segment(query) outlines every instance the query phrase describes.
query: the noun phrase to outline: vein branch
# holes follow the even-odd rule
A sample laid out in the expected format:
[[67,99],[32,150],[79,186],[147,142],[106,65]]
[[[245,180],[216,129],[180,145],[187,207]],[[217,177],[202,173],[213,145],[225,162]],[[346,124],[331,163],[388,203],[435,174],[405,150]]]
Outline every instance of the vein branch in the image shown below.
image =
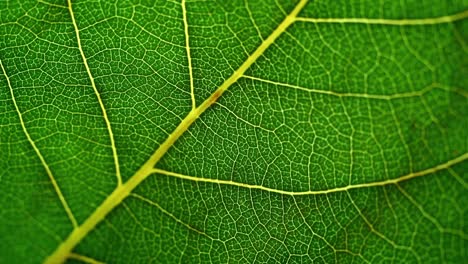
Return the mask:
[[80,34],[75,18],[72,6],[72,0],[67,0],[68,4],[68,7],[72,22],[76,35],[77,42],[78,48],[84,64],[87,73],[91,83],[91,85],[98,100],[108,132],[110,140],[113,156],[118,186],[122,185],[122,180],[119,163],[116,146],[115,147],[115,142],[110,122],[104,105],[99,92],[96,86],[94,79],[87,61],[87,59],[82,48]]
[[397,184],[401,182],[436,173],[436,172],[448,169],[453,166],[468,159],[468,152],[462,155],[443,163],[430,168],[415,172],[391,179],[367,183],[355,184],[323,190],[293,191],[289,191],[271,188],[260,185],[255,185],[227,180],[222,180],[210,178],[205,178],[185,175],[156,168],[152,170],[152,172],[168,176],[196,182],[200,182],[234,186],[249,189],[256,189],[279,194],[293,196],[318,195],[327,194],[346,191],[354,189],[375,187],[379,187],[388,185]]
[[416,97],[420,97],[429,92],[435,89],[440,89],[446,91],[452,91],[456,93],[460,93],[462,96],[467,97],[455,89],[450,88],[437,83],[431,84],[420,90],[403,93],[385,94],[375,94],[357,93],[335,92],[337,91],[319,89],[309,88],[291,84],[278,82],[265,79],[257,77],[247,75],[243,75],[243,77],[252,80],[275,85],[280,86],[287,87],[311,93],[322,94],[334,96],[339,97],[346,97],[361,98],[381,100],[391,100],[396,99]]
[[27,139],[37,155],[41,162],[46,172],[63,207],[66,213],[74,228],[78,228],[78,224],[73,214],[71,209],[68,204],[53,174],[44,158],[39,149],[30,135],[27,129],[21,112],[16,101],[16,98],[9,78],[1,60],[0,61],[0,66],[5,77],[10,91],[11,96],[14,106],[19,118],[22,129]]
[[362,24],[378,24],[385,25],[406,26],[429,25],[449,23],[460,20],[462,20],[468,17],[468,10],[458,13],[450,15],[438,17],[431,18],[413,19],[394,19],[374,18],[376,19],[368,18],[315,18],[297,17],[296,21],[316,23],[339,23]]
[[90,257],[86,256],[77,253],[73,253],[73,252],[69,254],[68,258],[78,260],[85,263],[92,264],[104,264],[104,262],[98,261]]
[[181,6],[182,4],[183,21],[184,25],[185,41],[185,45],[187,56],[189,72],[190,86],[191,97],[192,103],[192,109],[196,109],[196,102],[194,88],[194,82],[192,68],[192,62],[190,49],[189,38],[189,28],[187,19],[186,2],[185,0],[182,0]]
[[[153,169],[156,164],[174,144],[178,139],[191,125],[194,121],[212,105],[213,105],[220,96],[245,73],[245,72],[265,51],[294,21],[298,14],[306,4],[308,0],[300,0],[293,10],[270,35],[261,44],[232,75],[205,100],[201,105],[196,108],[192,109],[176,128],[134,175],[126,182],[115,189],[80,226],[71,232],[64,242],[59,245],[56,249],[45,261],[46,264],[50,264],[63,263],[73,248],[92,230],[118,205],[144,180],[153,173]],[[70,11],[77,35],[78,40],[79,36],[71,7],[71,0],[68,0]],[[83,60],[86,61],[84,54],[82,51],[80,41],[78,41]],[[89,75],[92,79],[88,66],[86,66]],[[92,85],[96,92],[95,85]]]

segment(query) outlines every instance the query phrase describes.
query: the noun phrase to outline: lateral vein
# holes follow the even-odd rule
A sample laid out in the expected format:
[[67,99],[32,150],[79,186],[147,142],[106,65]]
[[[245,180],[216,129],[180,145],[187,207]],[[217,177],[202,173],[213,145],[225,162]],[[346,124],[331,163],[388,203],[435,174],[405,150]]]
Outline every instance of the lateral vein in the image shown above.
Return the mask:
[[435,173],[439,171],[447,169],[458,163],[465,161],[468,157],[468,153],[464,154],[446,162],[424,170],[407,174],[394,179],[351,185],[322,190],[311,190],[298,192],[292,191],[288,191],[266,187],[261,185],[255,185],[232,181],[230,180],[222,180],[210,178],[205,178],[185,175],[156,168],[152,170],[152,172],[168,176],[196,182],[200,182],[234,186],[249,189],[256,189],[279,194],[293,196],[318,195],[346,191],[354,189],[376,187],[395,184],[415,178]]
[[451,15],[444,16],[431,18],[413,19],[394,19],[374,18],[376,19],[368,18],[315,18],[297,17],[296,21],[316,23],[339,23],[362,24],[376,24],[385,25],[406,26],[429,25],[449,23],[460,20],[462,20],[468,17],[468,10]]
[[20,110],[18,106],[10,80],[3,65],[3,63],[0,59],[0,66],[5,77],[8,85],[14,106],[19,118],[22,129],[27,139],[33,148],[35,152],[39,158],[47,174],[62,205],[64,209],[74,228],[78,228],[78,224],[73,214],[71,209],[68,204],[57,182],[43,156],[30,135],[27,129]]
[[189,40],[189,29],[187,17],[186,5],[186,1],[182,0],[182,4],[181,2],[182,8],[184,27],[185,41],[185,45],[187,56],[189,72],[190,86],[191,97],[192,103],[192,109],[196,109],[196,102],[194,88],[194,84],[192,67],[192,63],[190,47]]
[[311,93],[322,94],[334,96],[339,97],[346,97],[361,98],[381,100],[391,100],[396,99],[416,97],[420,97],[429,92],[435,89],[440,89],[446,91],[452,91],[456,93],[460,93],[454,89],[435,83],[431,84],[420,90],[403,93],[385,94],[373,94],[357,93],[337,92],[330,90],[317,89],[304,87],[296,85],[285,83],[278,82],[247,75],[243,75],[244,78],[275,85],[280,86],[287,87]]
[[73,253],[73,252],[69,254],[68,258],[78,260],[85,263],[94,264],[104,264],[104,262],[98,261],[90,257],[86,256],[77,253]]
[[118,186],[122,185],[122,180],[119,163],[116,146],[115,147],[115,142],[110,122],[104,105],[99,92],[96,86],[94,79],[87,61],[86,57],[82,48],[80,35],[79,31],[74,15],[72,5],[72,0],[67,0],[68,4],[68,7],[74,29],[76,35],[78,48],[81,56],[93,89],[96,96],[104,118],[108,132],[110,140],[116,172],[117,184]]

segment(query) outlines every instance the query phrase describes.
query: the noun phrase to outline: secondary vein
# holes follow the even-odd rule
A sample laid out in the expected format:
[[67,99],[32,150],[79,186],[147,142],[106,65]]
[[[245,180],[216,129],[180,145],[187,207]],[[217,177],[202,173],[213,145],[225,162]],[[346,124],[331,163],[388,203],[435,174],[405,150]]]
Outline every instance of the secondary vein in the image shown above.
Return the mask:
[[1,60],[0,61],[0,66],[5,77],[8,85],[13,103],[16,111],[19,117],[20,123],[23,131],[27,139],[33,148],[36,154],[39,158],[46,172],[63,207],[74,228],[77,228],[78,226],[77,222],[73,214],[71,209],[68,204],[53,174],[44,158],[39,149],[30,135],[25,125],[22,114],[18,106],[10,80],[5,69]]
[[70,253],[69,256],[70,259],[75,259],[85,263],[94,264],[104,264],[104,262],[98,261],[87,256],[82,255],[77,253]]
[[194,84],[192,68],[192,62],[190,49],[189,38],[189,30],[187,18],[186,4],[186,0],[182,0],[182,10],[184,26],[185,41],[185,45],[187,56],[189,72],[190,87],[192,104],[192,109],[196,109],[196,102],[194,88]]
[[437,165],[420,171],[410,173],[396,178],[373,182],[355,184],[339,187],[329,189],[319,190],[295,191],[290,191],[271,188],[260,185],[256,185],[233,181],[231,180],[223,180],[185,175],[156,168],[152,172],[189,181],[210,183],[233,186],[250,189],[256,189],[279,194],[293,196],[318,195],[342,192],[354,189],[376,187],[380,187],[395,184],[415,178],[433,174],[439,171],[448,169],[451,167],[468,159],[468,153],[464,154]]
[[359,93],[337,92],[332,90],[328,90],[309,88],[291,84],[278,82],[265,79],[253,76],[247,75],[243,75],[242,78],[250,79],[255,81],[267,83],[279,86],[287,87],[303,91],[310,93],[321,94],[329,95],[339,97],[348,97],[369,99],[384,100],[391,100],[396,99],[416,97],[420,97],[429,92],[436,89],[457,93],[465,97],[468,97],[456,89],[445,86],[438,83],[433,83],[427,86],[420,90],[402,93],[384,94],[371,94]]
[[72,22],[75,32],[77,40],[78,47],[81,56],[93,89],[96,96],[104,118],[108,132],[110,140],[113,156],[115,167],[117,182],[118,186],[122,185],[122,180],[121,176],[119,163],[116,146],[115,147],[115,142],[110,122],[104,105],[99,92],[96,86],[94,79],[87,61],[86,57],[82,48],[80,35],[78,27],[73,13],[72,4],[71,0],[68,0],[68,7]]
[[468,10],[451,15],[431,18],[415,19],[395,19],[373,18],[315,18],[297,17],[296,20],[298,21],[316,23],[339,23],[362,24],[378,24],[385,25],[406,26],[429,25],[449,23],[467,18],[468,16]]

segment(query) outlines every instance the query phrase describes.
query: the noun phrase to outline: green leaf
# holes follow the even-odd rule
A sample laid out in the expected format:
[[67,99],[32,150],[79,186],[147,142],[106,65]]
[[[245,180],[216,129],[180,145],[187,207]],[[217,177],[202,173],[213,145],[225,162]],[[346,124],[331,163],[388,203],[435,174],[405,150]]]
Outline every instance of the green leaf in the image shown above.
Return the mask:
[[468,149],[468,74],[467,59],[468,5],[466,1],[321,0],[127,1],[16,0],[0,2],[0,240],[0,263],[195,263],[256,262],[279,263],[463,263],[467,262]]

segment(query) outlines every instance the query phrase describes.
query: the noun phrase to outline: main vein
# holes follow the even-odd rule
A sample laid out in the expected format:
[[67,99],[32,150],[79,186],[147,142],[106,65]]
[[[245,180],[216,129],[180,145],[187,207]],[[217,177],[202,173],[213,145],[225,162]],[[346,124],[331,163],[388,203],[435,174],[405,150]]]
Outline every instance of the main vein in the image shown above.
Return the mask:
[[43,156],[30,135],[26,127],[23,119],[22,114],[18,106],[10,80],[8,76],[1,60],[0,61],[0,66],[5,77],[8,85],[13,103],[16,111],[19,117],[20,123],[23,131],[27,139],[33,148],[40,160],[52,184],[57,195],[73,226],[76,228],[79,226],[67,202],[63,195],[59,186],[48,165]]
[[71,0],[67,0],[68,2],[68,7],[72,22],[75,32],[78,46],[81,56],[93,89],[96,96],[102,112],[105,121],[109,136],[113,155],[118,186],[122,185],[122,181],[119,164],[116,146],[110,122],[100,94],[96,86],[94,79],[87,61],[86,57],[82,48],[80,35],[79,31],[74,15]]
[[[118,186],[96,209],[79,227],[74,229],[69,235],[64,242],[59,245],[56,249],[44,262],[50,264],[63,263],[74,247],[92,230],[118,205],[144,180],[153,173],[153,169],[155,165],[173,145],[178,139],[191,125],[203,113],[233,84],[242,76],[245,72],[265,51],[295,20],[298,14],[306,4],[308,0],[300,0],[293,10],[281,23],[244,62],[231,76],[227,79],[199,106],[192,109],[176,128],[134,175],[128,181],[123,184]],[[71,6],[71,0],[68,0],[70,11],[77,35],[79,37]],[[82,55],[84,62],[85,57]],[[87,67],[88,72],[90,67]],[[81,46],[79,43],[81,52]]]

